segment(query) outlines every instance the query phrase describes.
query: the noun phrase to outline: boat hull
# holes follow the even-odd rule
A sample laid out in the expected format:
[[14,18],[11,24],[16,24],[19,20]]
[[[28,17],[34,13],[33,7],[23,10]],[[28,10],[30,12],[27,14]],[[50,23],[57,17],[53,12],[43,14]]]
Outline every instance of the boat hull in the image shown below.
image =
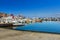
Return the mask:
[[0,27],[9,27],[14,25],[12,24],[9,23],[5,24],[0,24]]

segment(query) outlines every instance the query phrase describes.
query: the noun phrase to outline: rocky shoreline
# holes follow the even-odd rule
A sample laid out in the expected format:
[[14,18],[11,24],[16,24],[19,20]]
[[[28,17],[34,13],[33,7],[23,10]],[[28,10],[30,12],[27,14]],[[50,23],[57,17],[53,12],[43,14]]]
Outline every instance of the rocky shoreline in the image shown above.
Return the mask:
[[60,40],[60,34],[54,34],[46,33],[34,32],[22,31],[10,30],[11,29],[0,28],[0,40]]

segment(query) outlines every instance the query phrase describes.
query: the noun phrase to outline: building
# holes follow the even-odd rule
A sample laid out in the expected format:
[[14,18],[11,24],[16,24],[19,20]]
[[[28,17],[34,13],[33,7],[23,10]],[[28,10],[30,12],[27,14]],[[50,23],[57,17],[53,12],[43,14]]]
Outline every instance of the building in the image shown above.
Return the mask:
[[3,17],[7,17],[8,15],[4,13],[0,12],[0,18]]

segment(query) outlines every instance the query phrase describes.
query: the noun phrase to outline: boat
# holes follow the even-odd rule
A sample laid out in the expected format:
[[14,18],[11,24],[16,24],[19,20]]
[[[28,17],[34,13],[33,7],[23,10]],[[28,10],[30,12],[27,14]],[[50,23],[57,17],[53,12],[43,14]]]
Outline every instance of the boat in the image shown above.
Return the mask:
[[13,26],[24,26],[26,24],[23,22],[17,21],[13,21]]
[[13,26],[12,23],[0,23],[0,27],[8,27]]
[[20,23],[13,23],[13,26],[24,26],[24,24]]

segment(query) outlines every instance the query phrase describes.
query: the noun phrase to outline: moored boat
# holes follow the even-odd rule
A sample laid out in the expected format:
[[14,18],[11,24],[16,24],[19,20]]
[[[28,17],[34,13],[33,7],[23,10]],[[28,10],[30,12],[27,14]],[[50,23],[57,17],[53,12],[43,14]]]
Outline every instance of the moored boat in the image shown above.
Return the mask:
[[18,23],[13,23],[13,26],[24,26],[26,24]]
[[12,23],[0,23],[0,27],[8,27],[13,26]]
[[13,26],[24,26],[26,24],[22,21],[18,21],[16,20],[14,21],[13,22]]

